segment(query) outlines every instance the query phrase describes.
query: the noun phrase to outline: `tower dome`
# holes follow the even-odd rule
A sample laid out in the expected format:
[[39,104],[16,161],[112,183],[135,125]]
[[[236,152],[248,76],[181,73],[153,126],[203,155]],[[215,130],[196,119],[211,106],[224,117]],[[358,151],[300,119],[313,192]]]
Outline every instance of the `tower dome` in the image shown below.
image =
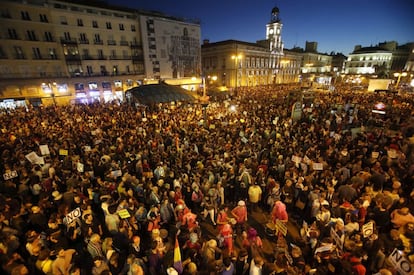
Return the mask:
[[279,8],[275,6],[272,10],[271,13],[271,23],[280,22],[279,13]]

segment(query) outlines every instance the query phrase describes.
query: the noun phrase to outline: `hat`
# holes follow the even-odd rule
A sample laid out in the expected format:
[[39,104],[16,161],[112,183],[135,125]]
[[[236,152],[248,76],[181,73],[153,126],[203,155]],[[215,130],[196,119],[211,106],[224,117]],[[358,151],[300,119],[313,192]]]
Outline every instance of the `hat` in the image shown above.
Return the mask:
[[245,206],[245,201],[241,200],[238,202],[238,206]]
[[62,199],[62,195],[63,196],[60,192],[56,190],[57,191],[53,191],[52,194],[52,196],[55,201]]

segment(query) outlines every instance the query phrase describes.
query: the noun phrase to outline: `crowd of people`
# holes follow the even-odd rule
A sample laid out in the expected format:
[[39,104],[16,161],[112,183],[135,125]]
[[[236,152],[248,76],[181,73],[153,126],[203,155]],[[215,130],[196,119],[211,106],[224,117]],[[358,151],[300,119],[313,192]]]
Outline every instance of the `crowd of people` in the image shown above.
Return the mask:
[[[78,274],[301,274],[407,274],[412,271],[414,231],[413,146],[413,100],[408,96],[395,94],[353,93],[345,86],[337,86],[333,93],[316,93],[299,117],[292,115],[292,106],[300,97],[300,91],[292,93],[298,86],[276,86],[239,88],[237,95],[212,96],[207,107],[190,102],[161,103],[146,107],[117,102],[82,105],[29,107],[1,111],[0,149],[2,178],[0,182],[0,261],[2,274],[51,274],[55,275]],[[251,214],[258,211],[268,214],[269,220],[259,228],[249,223]],[[297,226],[299,234],[284,233],[280,224]],[[272,253],[265,252],[262,245],[265,239],[274,244]],[[384,102],[385,109],[375,110],[375,102]],[[213,229],[212,233],[204,229],[206,223]],[[405,260],[404,271],[397,265]],[[399,257],[392,259],[396,248]],[[182,257],[177,257],[177,247]]]

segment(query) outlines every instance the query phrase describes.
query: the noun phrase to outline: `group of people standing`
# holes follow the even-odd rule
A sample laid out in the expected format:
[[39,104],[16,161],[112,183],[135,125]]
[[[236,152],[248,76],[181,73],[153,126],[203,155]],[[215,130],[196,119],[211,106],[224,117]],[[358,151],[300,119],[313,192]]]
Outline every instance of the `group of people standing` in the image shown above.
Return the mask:
[[[2,271],[6,274],[291,274],[394,274],[401,271],[390,258],[396,247],[411,264],[413,250],[414,230],[413,153],[411,117],[413,100],[403,95],[356,94],[339,85],[335,94],[316,93],[312,107],[305,110],[298,120],[292,117],[289,93],[295,86],[241,87],[236,96],[212,97],[205,111],[199,104],[184,102],[159,104],[145,108],[118,102],[83,105],[30,107],[4,111],[1,120],[0,146],[2,179],[0,189],[0,247]],[[271,236],[262,233],[268,223],[292,224],[298,228],[298,234],[276,232]],[[250,214],[258,211],[265,213],[269,218],[266,224],[252,226]],[[372,102],[383,100],[389,107],[385,116],[372,112]],[[265,238],[275,245],[270,254],[263,248]],[[175,247],[178,242],[181,258],[179,264]]]

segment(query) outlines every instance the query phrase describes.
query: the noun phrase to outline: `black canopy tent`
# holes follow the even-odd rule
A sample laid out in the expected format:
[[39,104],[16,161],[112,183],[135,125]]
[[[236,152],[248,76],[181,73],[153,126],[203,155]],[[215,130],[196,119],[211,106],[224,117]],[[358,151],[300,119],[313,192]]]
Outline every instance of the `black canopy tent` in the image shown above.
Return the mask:
[[192,102],[196,100],[196,96],[195,93],[182,88],[177,86],[168,85],[168,84],[163,83],[161,84],[154,84],[144,85],[130,89],[125,92],[128,99],[136,102],[140,104],[149,106],[150,105],[158,103],[176,102],[177,101]]

